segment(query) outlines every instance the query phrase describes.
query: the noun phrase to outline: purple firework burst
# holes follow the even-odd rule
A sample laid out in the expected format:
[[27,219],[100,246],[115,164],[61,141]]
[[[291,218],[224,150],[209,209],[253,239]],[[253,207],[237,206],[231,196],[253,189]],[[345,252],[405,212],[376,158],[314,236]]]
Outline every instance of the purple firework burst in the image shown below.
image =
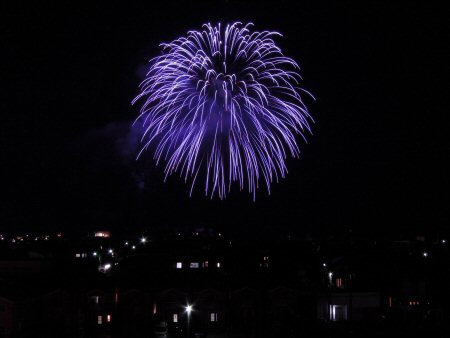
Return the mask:
[[144,126],[142,141],[144,145],[138,157],[153,143],[156,162],[164,161],[166,177],[177,172],[187,180],[191,180],[191,193],[196,181],[200,176],[205,178],[205,194],[213,197],[216,192],[221,199],[225,197],[233,182],[237,182],[242,191],[246,185],[253,198],[260,183],[264,182],[269,193],[271,183],[286,175],[287,169],[285,161],[288,156],[297,157],[301,154],[295,135],[303,137],[306,131],[311,132],[308,122],[312,120],[300,94],[304,92],[310,94],[298,86],[301,79],[297,62],[283,55],[273,38],[282,35],[278,32],[264,31],[252,31],[252,23],[244,25],[237,22],[227,26],[204,24],[200,31],[189,31],[186,35],[171,42],[162,44],[163,54],[150,60],[150,69],[140,87],[140,93],[132,102],[142,99],[143,102],[138,119]]

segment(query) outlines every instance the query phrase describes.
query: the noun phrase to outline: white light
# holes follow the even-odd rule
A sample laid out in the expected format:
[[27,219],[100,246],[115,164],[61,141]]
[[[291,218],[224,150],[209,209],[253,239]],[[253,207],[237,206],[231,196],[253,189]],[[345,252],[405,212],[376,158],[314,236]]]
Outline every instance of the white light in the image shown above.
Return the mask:
[[192,310],[192,305],[187,305],[186,307],[186,311],[189,315],[191,313],[193,309]]
[[132,247],[132,250],[135,250],[136,248],[136,246],[134,244]]
[[142,237],[140,241],[141,241],[141,243],[145,244],[147,240],[145,237]]
[[325,263],[323,263],[323,267],[326,267],[328,265]]
[[177,270],[178,269],[182,269],[182,262],[177,262],[176,265]]
[[446,243],[446,239],[442,239],[441,242],[441,243],[445,244]]
[[97,256],[97,252],[94,251],[92,254],[95,258]]
[[125,243],[125,246],[128,246],[129,244],[127,240]]
[[111,264],[105,264],[104,267],[105,270],[107,270],[111,268]]
[[428,253],[427,252],[423,252],[422,255],[424,257],[428,257]]
[[111,249],[109,249],[108,252],[109,254],[113,254],[113,250]]

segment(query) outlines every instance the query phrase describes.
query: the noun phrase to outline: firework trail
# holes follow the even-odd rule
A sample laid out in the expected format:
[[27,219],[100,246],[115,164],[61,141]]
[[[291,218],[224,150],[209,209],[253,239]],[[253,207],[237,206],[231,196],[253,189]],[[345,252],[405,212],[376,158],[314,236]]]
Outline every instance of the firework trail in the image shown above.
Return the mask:
[[260,182],[264,182],[269,194],[271,183],[285,177],[287,170],[285,161],[288,156],[297,157],[301,154],[296,138],[311,132],[309,122],[311,118],[300,94],[312,95],[299,87],[300,77],[297,63],[284,55],[273,39],[281,33],[268,31],[252,31],[252,23],[244,25],[238,22],[226,26],[205,24],[200,31],[189,31],[186,35],[171,42],[162,44],[163,54],[150,60],[150,68],[133,103],[139,100],[142,104],[137,122],[142,123],[144,130],[142,137],[143,146],[139,156],[154,143],[152,150],[157,163],[164,161],[166,177],[177,172],[187,181],[191,180],[191,193],[196,181],[202,177],[205,181],[205,194],[213,197],[216,193],[222,200],[230,190],[233,182],[237,183],[242,191],[246,188],[254,197]]

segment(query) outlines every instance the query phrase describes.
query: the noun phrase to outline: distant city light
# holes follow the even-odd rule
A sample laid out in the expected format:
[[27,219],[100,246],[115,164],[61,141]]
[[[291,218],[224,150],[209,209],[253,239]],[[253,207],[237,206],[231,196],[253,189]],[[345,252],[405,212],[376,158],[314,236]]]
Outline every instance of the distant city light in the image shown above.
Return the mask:
[[135,251],[136,247],[134,244],[131,248],[132,248],[133,251],[134,249]]
[[177,262],[176,265],[177,270],[178,269],[182,269],[182,262]]
[[186,311],[189,315],[191,313],[193,309],[192,305],[187,305],[186,307]]
[[111,237],[111,232],[109,231],[98,231],[94,233],[95,238],[96,237],[107,238]]
[[333,276],[333,272],[329,272],[328,275],[329,282],[332,283]]
[[129,244],[129,242],[127,240],[125,243],[125,246],[128,246]]
[[108,252],[109,254],[113,254],[113,249],[109,249]]
[[102,266],[101,264],[99,267],[99,271],[103,273],[105,273],[109,270],[111,269],[111,264],[108,263]]
[[442,239],[441,242],[441,243],[445,244],[447,242],[446,239]]
[[428,252],[424,251],[422,254],[423,257],[428,257],[429,256]]
[[145,244],[147,241],[148,240],[144,237],[142,237],[140,241],[141,243]]
[[327,264],[325,263],[323,263],[323,267],[327,267]]
[[95,251],[91,254],[95,257],[97,256],[97,252]]

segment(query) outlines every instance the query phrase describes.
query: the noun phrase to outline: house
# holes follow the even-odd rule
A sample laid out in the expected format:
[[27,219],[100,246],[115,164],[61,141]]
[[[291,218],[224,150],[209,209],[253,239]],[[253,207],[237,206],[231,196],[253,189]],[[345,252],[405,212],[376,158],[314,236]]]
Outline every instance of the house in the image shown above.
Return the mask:
[[31,314],[31,301],[27,295],[17,288],[11,287],[2,283],[0,286],[0,337],[5,338],[19,336],[23,334],[30,327],[32,317]]
[[321,294],[318,296],[317,309],[317,315],[319,320],[330,321],[345,321],[349,320],[356,321],[375,321],[380,317],[381,303],[380,293],[376,292],[331,292],[327,294]]

